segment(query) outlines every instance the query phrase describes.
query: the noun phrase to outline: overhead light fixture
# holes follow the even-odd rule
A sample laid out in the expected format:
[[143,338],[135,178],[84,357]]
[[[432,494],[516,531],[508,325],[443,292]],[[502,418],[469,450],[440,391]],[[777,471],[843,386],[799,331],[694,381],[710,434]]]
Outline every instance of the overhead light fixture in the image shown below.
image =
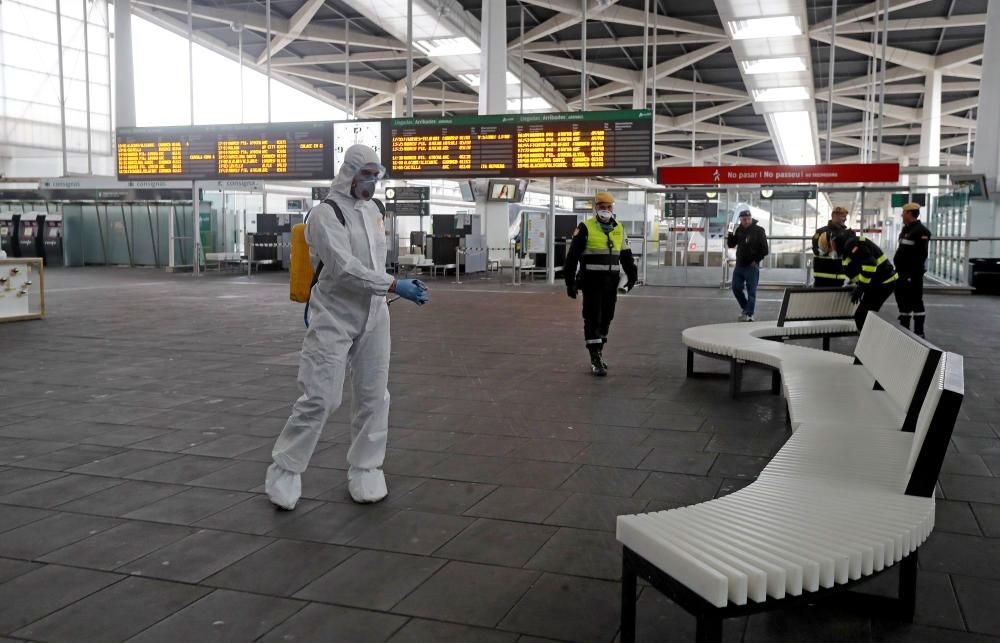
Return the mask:
[[784,57],[782,58],[771,58],[752,60],[742,60],[741,64],[745,73],[750,75],[757,74],[774,73],[776,74],[794,72],[805,71],[806,67],[803,57]]
[[816,149],[813,137],[810,112],[804,110],[798,111],[769,113],[766,117],[770,120],[771,130],[775,137],[780,159],[783,163],[793,165],[812,165],[817,162]]
[[803,86],[795,86],[791,87],[781,87],[762,89],[755,89],[752,91],[754,100],[759,102],[782,101],[807,100],[810,98],[808,90]]
[[755,18],[743,20],[728,21],[728,25],[733,39],[740,40],[759,38],[769,38],[781,36],[801,36],[803,32],[796,16],[777,16],[775,17]]
[[421,51],[428,57],[458,56],[461,55],[478,55],[481,51],[480,47],[468,38],[461,35],[461,37],[446,38],[442,38],[430,40],[418,40],[413,42],[414,46]]

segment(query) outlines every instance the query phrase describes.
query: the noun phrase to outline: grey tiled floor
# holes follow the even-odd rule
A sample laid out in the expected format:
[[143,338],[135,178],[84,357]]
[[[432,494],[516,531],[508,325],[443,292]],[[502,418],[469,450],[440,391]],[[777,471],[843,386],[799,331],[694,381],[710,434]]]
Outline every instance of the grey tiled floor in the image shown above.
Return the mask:
[[[302,334],[300,305],[288,303],[286,275],[175,277],[156,271],[88,268],[47,272],[47,320],[0,325],[0,638],[52,641],[524,641],[614,641],[618,632],[620,552],[614,538],[615,515],[663,509],[727,494],[748,484],[787,437],[781,399],[762,394],[729,401],[724,379],[685,380],[680,330],[691,325],[731,320],[737,310],[728,293],[715,290],[644,288],[621,300],[607,353],[612,375],[593,379],[582,346],[579,304],[541,283],[514,289],[500,281],[432,282],[431,304],[421,310],[404,302],[392,306],[393,340],[388,500],[376,506],[353,505],[344,488],[350,400],[331,418],[304,482],[304,499],[293,513],[275,511],[260,491],[271,446],[296,396],[296,357]],[[927,335],[941,346],[965,355],[967,396],[941,479],[936,531],[922,550],[917,622],[906,626],[827,604],[726,622],[727,641],[978,641],[1000,636],[1000,364],[1000,299],[931,294]],[[639,640],[693,640],[693,619],[647,587],[639,598]],[[760,317],[775,316],[779,292],[763,291]],[[892,570],[868,585],[873,594],[892,590]],[[751,371],[747,388],[766,388],[769,378]],[[853,340],[837,340],[834,348],[849,352]],[[698,366],[723,371],[721,363]]]

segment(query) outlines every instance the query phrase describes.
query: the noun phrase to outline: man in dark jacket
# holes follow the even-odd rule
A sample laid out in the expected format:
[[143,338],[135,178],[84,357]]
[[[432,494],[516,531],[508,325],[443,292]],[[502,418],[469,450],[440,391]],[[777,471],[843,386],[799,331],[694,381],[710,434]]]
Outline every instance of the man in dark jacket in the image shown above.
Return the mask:
[[852,230],[848,229],[833,238],[833,247],[842,263],[846,275],[855,285],[851,300],[859,304],[854,316],[857,329],[862,329],[869,311],[877,312],[892,293],[898,279],[898,276],[888,258],[875,243],[863,236],[856,236]]
[[736,263],[732,280],[732,290],[742,310],[739,321],[752,321],[755,309],[756,293],[759,280],[759,264],[769,252],[766,234],[753,217],[747,208],[739,213],[739,226],[727,236],[727,244],[729,248],[736,248]]
[[832,210],[831,217],[827,225],[817,229],[812,238],[814,286],[818,288],[831,287],[842,288],[845,277],[840,260],[830,257],[829,239],[845,230],[848,213],[846,208],[838,206]]
[[899,236],[898,245],[893,261],[899,276],[899,280],[895,290],[895,296],[899,311],[899,323],[909,330],[912,315],[914,326],[914,332],[920,336],[924,336],[925,309],[923,299],[923,277],[928,251],[930,232],[919,220],[919,205],[915,203],[907,203],[902,208],[903,227]]

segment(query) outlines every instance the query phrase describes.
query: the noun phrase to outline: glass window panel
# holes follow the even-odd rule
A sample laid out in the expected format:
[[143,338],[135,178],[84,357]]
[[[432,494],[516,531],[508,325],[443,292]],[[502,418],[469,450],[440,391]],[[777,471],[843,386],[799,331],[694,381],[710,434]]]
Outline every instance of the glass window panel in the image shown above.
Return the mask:
[[3,53],[5,65],[9,67],[29,68],[35,70],[57,72],[58,68],[58,49],[56,44],[18,35],[4,34],[3,39]]
[[6,89],[8,98],[53,105],[58,105],[59,88],[56,76],[22,69],[7,67],[4,71],[5,75]]
[[[50,3],[32,0],[32,6],[19,2],[8,2],[0,3],[0,21],[5,32],[12,34],[19,34],[48,39],[54,42],[56,33],[56,17],[54,11],[54,0]],[[52,4],[48,10],[37,7]]]

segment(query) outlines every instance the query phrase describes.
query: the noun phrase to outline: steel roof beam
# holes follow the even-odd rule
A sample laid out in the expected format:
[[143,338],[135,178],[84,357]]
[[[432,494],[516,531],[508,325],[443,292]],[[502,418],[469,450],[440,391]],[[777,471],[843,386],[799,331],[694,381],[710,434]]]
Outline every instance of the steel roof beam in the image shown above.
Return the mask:
[[[241,24],[245,27],[263,33],[267,32],[265,16],[248,11],[226,9],[192,3],[192,16],[226,24]],[[345,44],[347,40],[346,29],[322,25],[311,25],[304,28],[299,35],[299,39],[340,44]],[[350,34],[350,43],[354,45],[385,49],[407,49],[406,45],[397,39],[373,36],[355,31]],[[187,15],[187,2],[183,0],[131,0],[136,5],[145,5],[154,8]],[[272,16],[271,21],[271,33],[279,35],[286,35],[290,32],[288,19]]]
[[271,59],[271,68],[279,68],[297,66],[354,63],[383,61],[406,60],[408,54],[404,51],[369,51],[371,52],[354,53],[348,57],[345,53],[302,56],[283,56]]
[[[625,79],[632,83],[640,82],[642,77],[640,72],[619,67],[588,62],[586,68],[587,75],[610,79]],[[581,60],[537,53],[525,53],[525,59],[581,73],[583,69],[583,64]],[[520,59],[519,52],[513,50],[508,53],[511,58]]]
[[[837,16],[837,26],[839,31],[842,25],[847,25],[860,20],[864,20],[875,17],[877,15],[881,16],[885,13],[882,9],[882,0],[876,0],[876,1],[847,12],[841,13]],[[890,0],[889,7],[890,12],[922,4],[929,0]],[[814,25],[812,31],[827,30],[832,27],[833,22],[832,17]]]
[[[887,27],[888,31],[909,31],[925,29],[942,29],[959,27],[982,26],[986,25],[986,13],[970,14],[945,17],[912,18],[900,19],[890,19]],[[838,25],[838,34],[869,34],[877,29],[875,23],[866,21],[846,25],[842,27]],[[877,30],[881,31],[884,27],[879,23]],[[817,31],[821,29],[817,27],[809,31]]]
[[[587,43],[588,50],[593,49],[628,47],[643,47],[643,36],[631,36],[629,37],[601,38],[588,38]],[[579,49],[582,45],[582,40],[565,40],[559,41],[531,42],[525,45],[525,52],[557,51]],[[689,34],[691,35],[658,36],[658,46],[670,46],[686,44],[700,44],[720,41],[718,37]],[[511,46],[516,47],[516,40]]]
[[267,48],[258,56],[257,63],[264,64],[268,56],[268,48],[271,56],[296,40],[323,4],[324,0],[305,0],[298,10],[291,17],[288,22],[288,31],[273,38]]

